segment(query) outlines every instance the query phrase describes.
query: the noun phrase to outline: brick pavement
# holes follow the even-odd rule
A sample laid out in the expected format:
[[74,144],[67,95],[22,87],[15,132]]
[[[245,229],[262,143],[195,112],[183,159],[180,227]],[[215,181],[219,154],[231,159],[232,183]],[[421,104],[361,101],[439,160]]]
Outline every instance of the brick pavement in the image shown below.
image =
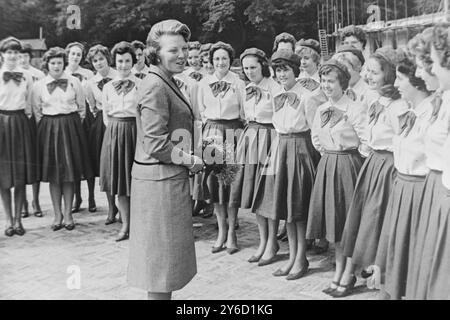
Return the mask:
[[[71,232],[64,229],[57,232],[50,231],[53,215],[47,184],[41,186],[41,203],[45,216],[40,219],[33,216],[24,220],[24,226],[28,233],[23,237],[15,236],[9,239],[4,235],[5,221],[3,208],[0,209],[0,299],[89,299],[146,299],[146,293],[140,290],[128,287],[126,283],[126,273],[128,254],[128,241],[117,243],[114,240],[120,227],[119,223],[109,226],[104,225],[107,207],[106,197],[97,190],[97,202],[98,212],[92,214],[86,210],[87,198],[82,205],[83,211],[74,215],[77,228]],[[258,247],[258,233],[254,215],[243,211],[239,215],[240,227],[237,233],[241,251],[231,256],[224,252],[214,255],[210,253],[216,234],[214,218],[205,219],[195,218],[195,223],[202,223],[203,227],[194,229],[196,245],[198,272],[195,278],[183,289],[174,293],[173,299],[209,299],[213,300],[224,299],[275,300],[332,299],[320,291],[330,283],[333,273],[333,256],[329,255],[308,255],[310,270],[305,278],[294,281],[274,277],[270,274],[285,262],[281,261],[261,268],[246,261]],[[377,292],[368,290],[360,279],[355,293],[345,299],[359,299],[370,300],[379,298]],[[68,289],[67,283],[71,275],[70,265],[79,268],[81,277],[80,289]],[[282,243],[280,253],[285,261],[288,252],[287,243]],[[82,183],[82,194],[87,196],[86,184]],[[31,194],[29,186],[27,194]]]

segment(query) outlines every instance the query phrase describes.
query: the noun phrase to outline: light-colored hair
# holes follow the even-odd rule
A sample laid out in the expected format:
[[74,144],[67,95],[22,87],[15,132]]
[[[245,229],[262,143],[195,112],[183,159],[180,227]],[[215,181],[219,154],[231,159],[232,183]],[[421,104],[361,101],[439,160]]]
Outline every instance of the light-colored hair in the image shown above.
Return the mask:
[[160,45],[160,40],[163,35],[181,35],[187,43],[191,36],[191,32],[188,26],[174,19],[170,19],[159,22],[152,27],[148,35],[147,40],[147,51],[149,62],[154,65],[157,65],[159,60],[158,56],[161,48]]
[[332,58],[342,63],[347,64],[351,67],[353,71],[357,72],[361,72],[362,66],[361,62],[358,57],[350,52],[339,52],[341,53],[336,53]]
[[310,55],[315,63],[318,65],[320,64],[320,60],[321,58],[319,53],[318,53],[314,50],[312,48],[301,46],[302,47],[297,47],[296,54],[300,56],[300,58],[303,58],[304,55]]
[[450,27],[446,24],[439,24],[434,27],[432,40],[433,46],[436,50],[440,59],[440,66],[450,70]]

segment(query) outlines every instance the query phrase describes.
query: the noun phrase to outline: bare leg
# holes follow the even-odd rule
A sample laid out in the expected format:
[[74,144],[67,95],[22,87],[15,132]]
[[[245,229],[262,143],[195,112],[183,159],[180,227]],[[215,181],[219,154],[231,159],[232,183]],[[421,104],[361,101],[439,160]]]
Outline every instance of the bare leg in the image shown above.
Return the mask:
[[79,212],[81,203],[82,203],[81,190],[81,181],[77,181],[79,182],[75,182],[74,186],[74,190],[75,200],[72,207],[73,213]]
[[118,209],[115,203],[115,196],[107,193],[106,194],[108,202],[108,219],[112,220],[112,219],[116,217],[118,210]]
[[25,185],[17,187],[14,188],[14,210],[15,214],[14,219],[14,227],[20,227],[21,225],[21,206],[23,205],[25,197],[26,189]]
[[335,246],[335,253],[336,269],[335,274],[333,279],[336,283],[340,282],[344,271],[346,262],[346,258],[343,254],[343,249],[340,244],[341,243],[336,243]]
[[51,199],[54,211],[55,219],[54,217],[53,225],[57,225],[62,223],[63,218],[61,206],[62,194],[61,186],[59,184],[51,183],[49,185]]
[[238,208],[235,208],[229,207],[227,212],[228,216],[228,222],[229,226],[228,229],[227,244],[227,248],[238,248],[237,243],[237,241],[236,230],[235,230],[238,212]]
[[291,273],[295,273],[299,272],[306,267],[307,263],[306,252],[307,245],[306,247],[306,238],[305,240],[306,232],[306,224],[301,222],[297,222],[295,223],[297,235],[297,250],[294,264],[292,268]]
[[78,183],[63,183],[63,188],[64,208],[64,218],[65,224],[69,225],[74,223],[72,215],[72,205],[74,198],[74,193],[75,185]]
[[261,258],[265,251],[268,239],[268,219],[257,214],[256,213],[256,217],[258,228],[260,241],[259,246],[256,252],[253,256],[255,259],[259,260],[259,258]]
[[88,204],[89,208],[88,208],[90,212],[94,212],[96,211],[95,194],[95,177],[92,178],[88,179],[87,178],[88,192],[89,193],[88,200]]
[[268,234],[267,243],[262,259],[267,260],[269,260],[273,258],[277,253],[279,249],[279,247],[277,239],[277,233],[279,222],[278,220],[267,219],[268,221]]
[[27,199],[26,190],[25,191],[24,200],[22,206],[22,217],[25,218],[29,216],[29,208]]
[[12,206],[12,202],[11,191],[10,189],[0,189],[0,196],[2,200],[3,205],[6,216],[6,223],[7,229],[13,226]]
[[126,196],[118,196],[118,206],[121,214],[122,220],[122,227],[120,231],[121,234],[129,234],[130,220],[130,197]]
[[148,300],[171,300],[172,298],[172,294],[171,292],[167,293],[162,293],[148,292]]
[[35,214],[36,212],[41,213],[42,211],[40,205],[39,197],[40,189],[40,182],[37,182],[32,185],[33,200],[32,205]]
[[[348,285],[352,280],[355,276],[355,265],[352,263],[352,259],[347,257],[346,259],[345,268],[344,272],[340,280],[340,284],[343,285]],[[340,287],[339,289],[338,287],[338,291],[344,291],[344,289]]]
[[289,259],[288,261],[280,270],[285,273],[289,272],[292,268],[295,262],[295,260],[297,253],[297,232],[295,223],[286,223],[288,239],[289,247]]
[[214,247],[222,247],[225,242],[227,238],[227,215],[226,208],[224,205],[218,204],[214,204],[215,209],[214,210],[216,214],[217,218],[218,226],[218,236],[215,244]]

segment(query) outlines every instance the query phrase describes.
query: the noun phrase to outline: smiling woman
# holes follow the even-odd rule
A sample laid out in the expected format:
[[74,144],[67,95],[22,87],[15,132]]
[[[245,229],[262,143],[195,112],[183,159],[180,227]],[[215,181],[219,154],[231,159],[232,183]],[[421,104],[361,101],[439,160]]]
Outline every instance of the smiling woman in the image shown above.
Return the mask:
[[[187,26],[175,20],[165,20],[154,25],[148,35],[147,44],[151,65],[149,75],[144,78],[138,92],[137,141],[135,159],[132,173],[130,254],[128,270],[128,283],[132,286],[147,290],[149,299],[170,299],[172,291],[181,289],[193,278],[197,271],[192,222],[192,209],[189,186],[189,171],[196,173],[203,169],[203,161],[178,147],[172,139],[172,134],[183,132],[190,148],[192,144],[194,114],[191,106],[177,86],[173,76],[183,71],[187,57],[188,41],[190,37],[190,31]],[[175,161],[173,155],[181,156],[181,161]]]

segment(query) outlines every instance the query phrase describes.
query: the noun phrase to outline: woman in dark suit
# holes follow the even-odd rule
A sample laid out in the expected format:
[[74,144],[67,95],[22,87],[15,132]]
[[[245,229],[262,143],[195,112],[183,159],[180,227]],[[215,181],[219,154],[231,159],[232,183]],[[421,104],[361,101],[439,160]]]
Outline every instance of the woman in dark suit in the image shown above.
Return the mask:
[[131,200],[130,255],[128,270],[128,285],[146,290],[150,300],[165,300],[171,298],[171,293],[182,288],[193,278],[197,271],[192,222],[192,211],[189,182],[189,171],[196,173],[203,169],[203,161],[198,157],[191,155],[194,117],[192,107],[178,88],[173,76],[183,71],[187,56],[188,43],[191,33],[187,26],[175,20],[165,20],[154,25],[149,33],[147,41],[151,65],[149,74],[142,82],[138,91],[137,142],[135,160],[132,172]]

